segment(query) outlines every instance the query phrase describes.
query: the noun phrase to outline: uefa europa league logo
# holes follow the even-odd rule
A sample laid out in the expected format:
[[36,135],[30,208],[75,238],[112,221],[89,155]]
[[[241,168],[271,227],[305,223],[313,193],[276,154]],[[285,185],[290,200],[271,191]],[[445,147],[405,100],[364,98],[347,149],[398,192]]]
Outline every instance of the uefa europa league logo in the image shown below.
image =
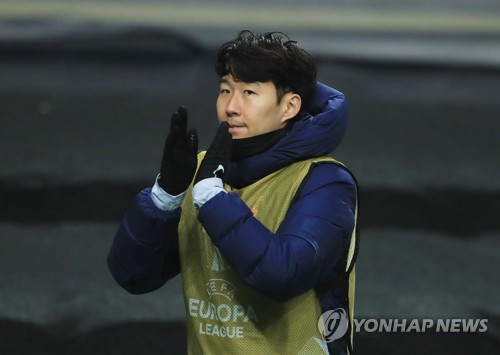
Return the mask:
[[325,341],[328,343],[340,338],[347,332],[348,326],[348,321],[347,314],[345,310],[341,308],[337,308],[337,309],[324,312],[320,317],[318,321],[318,328],[320,332],[325,336]]

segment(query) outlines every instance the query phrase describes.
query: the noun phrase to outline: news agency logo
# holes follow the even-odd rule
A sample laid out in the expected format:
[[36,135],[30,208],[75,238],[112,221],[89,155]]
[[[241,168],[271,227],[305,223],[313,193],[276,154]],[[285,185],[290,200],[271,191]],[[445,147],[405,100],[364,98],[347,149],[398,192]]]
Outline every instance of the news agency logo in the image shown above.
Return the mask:
[[325,336],[325,341],[328,343],[343,337],[348,329],[348,321],[347,312],[341,308],[337,308],[337,309],[324,312],[320,317],[318,321],[318,328],[320,332]]
[[354,331],[359,332],[363,331],[369,333],[375,332],[396,333],[408,333],[412,332],[421,333],[429,332],[442,333],[471,333],[478,332],[482,333],[488,331],[488,319],[406,319],[353,319]]
[[[483,333],[488,331],[488,319],[394,319],[355,319],[353,321],[353,330],[355,333],[364,332],[371,333],[375,332],[386,333],[408,333],[412,332],[421,333],[429,332],[440,333]],[[336,309],[324,312],[320,317],[318,321],[318,328],[320,333],[324,335],[326,344],[341,338],[347,333],[349,322],[346,311],[340,307]]]

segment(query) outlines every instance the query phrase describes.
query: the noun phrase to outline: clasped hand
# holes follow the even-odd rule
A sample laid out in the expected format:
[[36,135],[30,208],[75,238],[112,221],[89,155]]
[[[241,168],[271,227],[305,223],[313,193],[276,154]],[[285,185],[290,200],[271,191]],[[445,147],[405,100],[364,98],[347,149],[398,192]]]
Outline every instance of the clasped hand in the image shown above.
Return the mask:
[[220,192],[224,191],[223,186],[231,154],[232,137],[229,131],[229,125],[226,121],[221,123],[205,155],[195,176],[197,164],[198,138],[196,129],[187,129],[187,108],[179,107],[177,111],[172,114],[171,119],[170,130],[165,142],[158,183],[162,189],[171,195],[175,196],[187,190],[193,180],[193,202],[198,209],[207,201]]

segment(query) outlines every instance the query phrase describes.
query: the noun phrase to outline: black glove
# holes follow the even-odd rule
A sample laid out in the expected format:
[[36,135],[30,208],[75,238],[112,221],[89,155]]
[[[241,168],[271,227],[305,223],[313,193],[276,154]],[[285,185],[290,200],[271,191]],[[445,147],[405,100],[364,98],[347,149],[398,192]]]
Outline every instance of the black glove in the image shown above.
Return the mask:
[[232,136],[229,132],[229,124],[223,121],[220,125],[212,142],[206,153],[205,157],[201,163],[195,178],[193,185],[202,180],[207,178],[216,177],[220,178],[224,183],[224,178],[231,155],[232,141]]
[[171,195],[175,196],[187,190],[188,187],[191,182],[197,167],[198,139],[196,129],[191,129],[187,132],[187,108],[180,106],[177,111],[172,114],[170,130],[165,142],[160,172],[160,176],[157,181],[162,189]]

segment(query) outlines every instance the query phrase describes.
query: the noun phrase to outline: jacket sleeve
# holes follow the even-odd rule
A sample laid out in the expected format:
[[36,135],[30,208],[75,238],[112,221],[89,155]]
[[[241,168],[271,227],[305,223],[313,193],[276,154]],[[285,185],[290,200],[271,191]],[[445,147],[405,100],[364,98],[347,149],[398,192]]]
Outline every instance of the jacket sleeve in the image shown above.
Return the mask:
[[220,193],[206,203],[199,211],[198,218],[215,244],[231,264],[249,285],[278,300],[287,300],[311,289],[331,272],[333,268],[346,252],[354,226],[354,213],[356,201],[356,184],[352,176],[340,165],[328,163],[321,163],[311,167],[311,171],[298,192],[276,234],[272,233],[253,216],[251,211],[237,195]]
[[180,218],[180,208],[171,212],[160,211],[151,200],[150,189],[146,189],[140,192],[124,216],[117,231],[107,258],[107,263],[110,271],[117,283],[129,292],[135,294],[146,293],[157,289],[180,272],[177,228]]

